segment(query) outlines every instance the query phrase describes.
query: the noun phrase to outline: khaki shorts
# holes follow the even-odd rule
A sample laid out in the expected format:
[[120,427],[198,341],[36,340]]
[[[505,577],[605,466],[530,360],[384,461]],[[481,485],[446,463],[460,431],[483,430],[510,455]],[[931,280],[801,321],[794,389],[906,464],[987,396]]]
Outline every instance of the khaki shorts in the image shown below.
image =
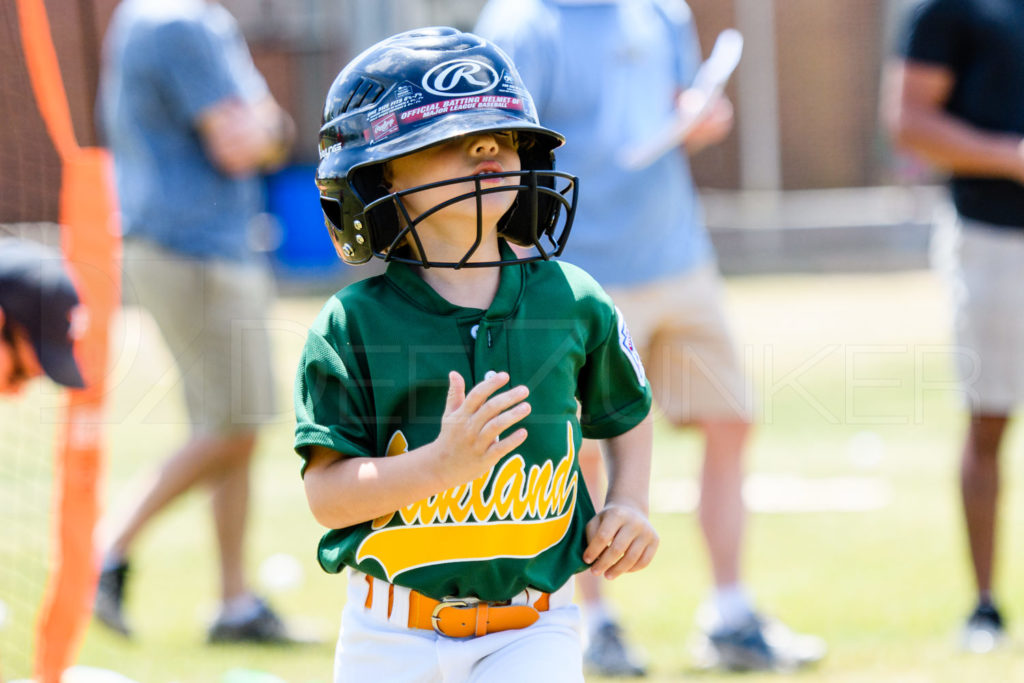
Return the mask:
[[954,309],[955,347],[952,353],[965,403],[974,413],[1008,415],[1024,400],[1024,291],[1022,275],[1024,264],[1024,229],[995,226],[951,215],[937,225],[934,245],[936,261],[949,286]]
[[135,298],[154,318],[182,376],[190,420],[196,433],[213,434],[252,428],[276,417],[270,347],[265,318],[274,293],[272,276],[264,264],[191,259],[138,239],[125,241],[124,286],[127,296]]
[[624,316],[635,344],[640,351],[658,409],[676,425],[711,419],[749,419],[752,411],[752,389],[740,366],[735,347],[723,310],[723,292],[721,279],[714,264],[708,264],[678,276],[635,287],[608,289],[609,293]]

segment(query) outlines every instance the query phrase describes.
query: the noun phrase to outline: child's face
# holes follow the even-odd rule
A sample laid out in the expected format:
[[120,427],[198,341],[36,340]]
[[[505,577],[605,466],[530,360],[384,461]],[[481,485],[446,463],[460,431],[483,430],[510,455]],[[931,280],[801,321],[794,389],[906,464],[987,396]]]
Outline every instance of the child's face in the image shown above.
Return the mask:
[[[509,131],[470,134],[391,161],[386,174],[392,192],[440,181],[486,173],[518,171],[521,167],[515,135]],[[412,218],[453,197],[474,192],[474,182],[468,181],[411,193],[402,199]],[[471,197],[443,209],[425,220],[423,225],[467,224],[473,226],[474,234],[477,216],[476,199]],[[511,190],[481,195],[482,220],[485,230],[491,229],[514,202],[517,192]],[[517,185],[521,182],[518,176],[481,180],[482,189]]]
[[0,310],[0,394],[14,395],[19,394],[26,385],[28,381],[43,374],[43,370],[26,331],[17,325],[9,323],[5,325]]

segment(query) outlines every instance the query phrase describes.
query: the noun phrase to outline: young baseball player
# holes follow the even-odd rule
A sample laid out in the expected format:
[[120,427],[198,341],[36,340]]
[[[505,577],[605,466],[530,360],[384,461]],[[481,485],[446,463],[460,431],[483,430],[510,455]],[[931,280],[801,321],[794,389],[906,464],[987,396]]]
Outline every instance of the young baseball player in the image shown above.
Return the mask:
[[[506,55],[486,40],[448,27],[401,33],[366,50],[341,71],[328,93],[320,136],[321,160],[316,174],[327,226],[341,259],[355,265],[377,257],[389,262],[386,273],[349,286],[330,298],[310,330],[296,380],[296,438],[308,501],[317,520],[330,529],[319,544],[319,562],[328,573],[351,568],[335,664],[335,681],[583,681],[578,610],[572,603],[574,573],[586,570],[612,578],[649,565],[659,541],[647,517],[651,443],[650,389],[624,323],[605,292],[577,267],[551,261],[565,246],[576,205],[577,178],[553,170],[553,152],[562,136],[539,125],[531,98]],[[605,507],[595,513],[576,458],[583,437],[605,440],[610,474]]]

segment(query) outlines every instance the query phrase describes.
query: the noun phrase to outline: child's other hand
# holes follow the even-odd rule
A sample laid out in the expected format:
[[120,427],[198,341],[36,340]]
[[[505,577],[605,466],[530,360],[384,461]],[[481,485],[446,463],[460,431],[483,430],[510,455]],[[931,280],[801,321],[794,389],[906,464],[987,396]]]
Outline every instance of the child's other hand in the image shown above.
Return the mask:
[[493,373],[466,393],[464,378],[455,371],[449,373],[449,389],[440,432],[435,444],[440,450],[441,478],[450,483],[446,489],[472,480],[491,469],[498,460],[521,445],[527,437],[527,430],[521,427],[503,439],[499,439],[500,434],[531,413],[531,405],[525,401],[529,392],[526,386],[520,385],[498,394],[494,393],[510,380],[507,372]]
[[639,570],[649,565],[659,544],[659,537],[645,514],[634,506],[618,503],[609,503],[587,524],[586,533],[588,544],[583,555],[584,561],[591,565],[590,570],[595,575],[613,579],[625,573]]

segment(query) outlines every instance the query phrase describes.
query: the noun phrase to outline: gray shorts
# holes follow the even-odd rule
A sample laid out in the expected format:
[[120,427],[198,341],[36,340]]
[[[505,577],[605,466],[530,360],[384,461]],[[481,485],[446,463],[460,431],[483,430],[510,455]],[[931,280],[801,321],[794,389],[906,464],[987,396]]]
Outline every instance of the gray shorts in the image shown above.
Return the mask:
[[953,352],[958,376],[967,405],[974,413],[1007,415],[1024,400],[1024,280],[1024,229],[995,226],[951,215],[938,223],[934,242],[936,262],[949,284],[954,309],[955,345]]
[[265,264],[192,259],[162,248],[148,241],[133,239],[125,241],[124,284],[127,298],[134,298],[153,316],[182,376],[189,417],[196,433],[214,434],[254,428],[272,420],[276,415],[273,391],[272,361],[265,317],[274,295],[273,278]]

